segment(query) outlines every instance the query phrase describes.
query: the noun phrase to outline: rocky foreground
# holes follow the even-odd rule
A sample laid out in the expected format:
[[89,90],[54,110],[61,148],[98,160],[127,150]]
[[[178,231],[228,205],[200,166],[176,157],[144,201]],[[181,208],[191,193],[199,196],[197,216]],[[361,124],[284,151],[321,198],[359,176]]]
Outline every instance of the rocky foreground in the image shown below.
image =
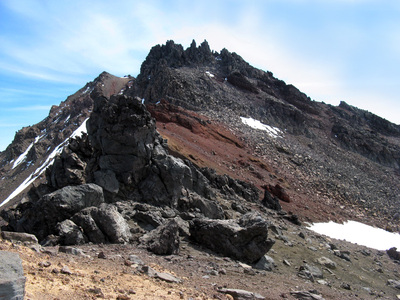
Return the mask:
[[88,244],[76,246],[55,246],[43,247],[33,243],[17,241],[27,239],[14,237],[13,241],[1,240],[0,250],[18,253],[22,260],[26,282],[26,290],[25,299],[207,299],[398,299],[400,284],[399,263],[393,260],[383,251],[374,250],[318,235],[303,227],[296,226],[276,215],[271,215],[274,222],[280,225],[281,230],[275,228],[272,235],[276,241],[272,248],[260,263],[250,265],[228,257],[220,255],[188,240],[181,240],[179,252],[169,255],[155,255],[144,247],[133,244]]

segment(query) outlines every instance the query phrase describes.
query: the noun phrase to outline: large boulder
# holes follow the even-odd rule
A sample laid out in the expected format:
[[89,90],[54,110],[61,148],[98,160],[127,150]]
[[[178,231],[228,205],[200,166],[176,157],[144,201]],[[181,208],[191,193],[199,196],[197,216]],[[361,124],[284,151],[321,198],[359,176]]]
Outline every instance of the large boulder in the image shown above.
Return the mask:
[[73,216],[72,220],[81,227],[88,241],[95,243],[102,243],[106,242],[117,243],[128,243],[131,238],[130,226],[114,205],[104,203],[98,207],[90,207],[83,210]]
[[99,209],[95,207],[90,207],[85,209],[84,209],[73,216],[71,220],[80,227],[83,231],[88,240],[91,242],[100,244],[106,242],[106,238],[103,232],[99,228],[95,220],[92,215]]
[[130,228],[127,222],[118,211],[114,205],[108,204],[102,204],[97,210],[93,210],[93,216],[95,221],[99,228],[104,234],[108,239],[109,242],[114,243],[129,243],[131,236]]
[[177,254],[179,251],[180,240],[179,239],[179,228],[178,223],[174,220],[170,220],[170,221],[160,226],[146,234],[140,239],[141,243],[146,246],[147,249],[152,252],[159,255],[166,255]]
[[27,208],[17,215],[18,218],[13,219],[9,224],[11,230],[23,232],[32,233],[41,241],[50,234],[57,234],[57,224],[69,218],[86,207],[97,206],[104,202],[103,190],[100,186],[93,184],[84,184],[77,186],[68,186],[49,194],[45,195],[38,200],[30,203]]
[[61,222],[57,225],[57,227],[58,233],[60,237],[60,243],[64,245],[71,245],[82,244],[86,242],[83,234],[79,227],[72,221],[70,220],[65,220]]
[[233,258],[250,263],[256,262],[269,251],[275,241],[268,238],[268,222],[256,213],[249,213],[236,220],[218,220],[203,218],[199,218],[195,219],[190,222],[190,231],[191,239],[201,244],[214,251]]
[[104,200],[103,191],[101,187],[95,184],[83,184],[85,185],[72,186],[68,186],[46,195],[42,197],[36,205],[37,206],[44,210],[47,216],[56,216],[56,219],[63,220],[70,217],[74,214],[87,207],[94,206],[98,206],[105,201]]

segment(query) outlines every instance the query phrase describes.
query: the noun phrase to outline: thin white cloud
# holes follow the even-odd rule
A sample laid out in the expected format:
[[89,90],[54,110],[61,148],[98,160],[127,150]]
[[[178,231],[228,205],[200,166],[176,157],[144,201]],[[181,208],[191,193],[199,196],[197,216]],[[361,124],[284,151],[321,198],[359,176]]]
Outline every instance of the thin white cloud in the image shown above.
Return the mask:
[[29,106],[15,107],[7,108],[3,109],[6,111],[17,111],[22,112],[22,111],[26,112],[33,111],[41,111],[46,110],[44,111],[49,111],[51,106],[47,105],[33,105]]

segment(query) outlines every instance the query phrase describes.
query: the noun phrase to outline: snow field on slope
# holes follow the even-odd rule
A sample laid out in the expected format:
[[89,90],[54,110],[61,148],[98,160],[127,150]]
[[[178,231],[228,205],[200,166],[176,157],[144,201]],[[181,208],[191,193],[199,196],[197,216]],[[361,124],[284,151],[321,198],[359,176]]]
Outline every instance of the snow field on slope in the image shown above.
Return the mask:
[[282,131],[276,127],[271,126],[264,124],[259,121],[252,118],[240,117],[242,122],[246,125],[247,125],[255,129],[266,131],[270,136],[276,138],[282,135]]
[[396,233],[391,233],[379,228],[374,227],[355,221],[349,220],[343,224],[339,224],[331,221],[327,223],[314,223],[308,228],[313,231],[327,236],[333,238],[343,240],[360,245],[379,250],[387,250],[393,247],[400,249],[400,235]]

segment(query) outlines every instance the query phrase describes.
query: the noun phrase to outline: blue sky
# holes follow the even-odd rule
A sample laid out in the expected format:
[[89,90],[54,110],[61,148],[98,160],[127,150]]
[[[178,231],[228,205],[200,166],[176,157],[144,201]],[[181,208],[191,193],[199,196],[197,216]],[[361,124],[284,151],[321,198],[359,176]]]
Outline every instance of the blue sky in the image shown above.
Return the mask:
[[118,76],[129,74],[136,76],[150,48],[171,39],[187,48],[193,39],[199,43],[206,39],[213,50],[219,51],[224,47],[240,55],[253,66],[273,72],[275,76],[296,86],[316,101],[322,101],[336,105],[342,100],[377,114],[400,125],[400,99],[398,91],[400,84],[400,1],[370,0],[318,0],[210,1],[137,1],[103,0],[89,1],[71,0],[67,1],[41,0],[0,0],[0,131],[0,150],[4,150],[12,140],[16,131],[23,127],[37,123],[46,117],[52,104],[57,105],[104,70]]

